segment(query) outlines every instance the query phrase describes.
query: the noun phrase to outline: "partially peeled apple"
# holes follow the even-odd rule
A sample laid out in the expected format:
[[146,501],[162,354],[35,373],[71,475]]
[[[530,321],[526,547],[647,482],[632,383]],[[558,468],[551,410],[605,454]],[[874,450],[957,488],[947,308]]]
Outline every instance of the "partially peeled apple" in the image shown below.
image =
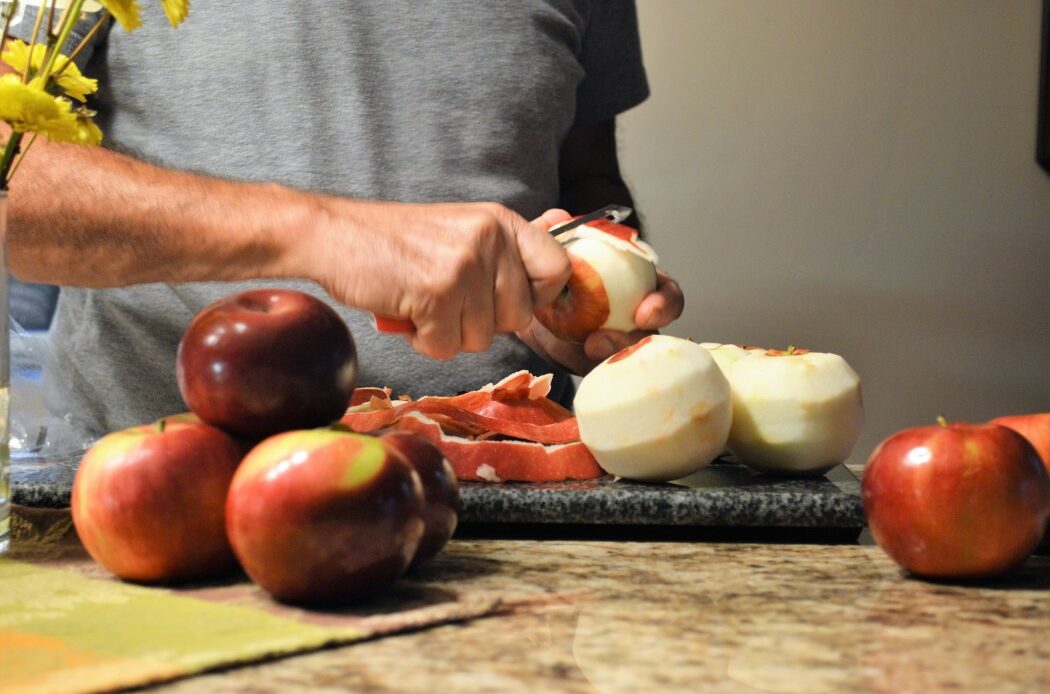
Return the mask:
[[536,310],[536,317],[551,333],[564,340],[581,343],[592,333],[603,328],[630,332],[637,328],[634,315],[643,298],[656,289],[656,254],[650,246],[639,239],[637,229],[603,220],[589,223],[555,236],[565,248],[572,264],[572,273],[566,287],[553,303]]
[[746,465],[763,472],[800,475],[821,475],[848,458],[861,432],[864,417],[859,377],[840,355],[790,348],[786,350],[769,350],[751,355],[732,364],[726,371],[732,392],[733,419],[728,446],[733,455]]
[[724,450],[731,423],[731,401],[728,381],[706,349],[688,340],[654,334],[611,357],[591,371],[582,381],[574,401],[581,440],[606,472],[630,479],[667,481],[685,477],[708,465]]

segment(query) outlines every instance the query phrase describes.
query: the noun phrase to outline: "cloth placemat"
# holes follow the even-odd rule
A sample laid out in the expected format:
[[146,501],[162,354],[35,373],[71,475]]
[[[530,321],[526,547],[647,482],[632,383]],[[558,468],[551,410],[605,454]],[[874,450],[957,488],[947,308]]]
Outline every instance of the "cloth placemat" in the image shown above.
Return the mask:
[[132,687],[186,676],[216,668],[277,657],[454,622],[533,609],[560,600],[556,595],[507,595],[453,590],[428,586],[425,574],[403,578],[390,592],[366,604],[334,611],[305,610],[277,603],[242,576],[215,583],[179,588],[149,587],[120,582],[87,557],[73,530],[68,510],[16,508],[13,526],[15,540],[12,553],[0,559],[0,692],[87,692]]

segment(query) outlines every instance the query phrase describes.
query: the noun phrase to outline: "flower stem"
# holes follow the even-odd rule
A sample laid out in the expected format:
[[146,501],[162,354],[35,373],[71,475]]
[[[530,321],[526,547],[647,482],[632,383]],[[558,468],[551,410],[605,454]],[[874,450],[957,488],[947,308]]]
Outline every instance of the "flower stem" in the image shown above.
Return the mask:
[[45,62],[41,67],[38,76],[43,76],[43,82],[46,84],[54,65],[56,59],[67,41],[70,34],[81,13],[81,9],[85,0],[72,0],[72,2],[65,10],[62,16],[59,36],[58,37],[53,50],[50,51]]
[[7,190],[10,179],[10,169],[13,161],[20,148],[21,141],[24,133],[15,131],[12,131],[4,149],[0,162],[0,190]]

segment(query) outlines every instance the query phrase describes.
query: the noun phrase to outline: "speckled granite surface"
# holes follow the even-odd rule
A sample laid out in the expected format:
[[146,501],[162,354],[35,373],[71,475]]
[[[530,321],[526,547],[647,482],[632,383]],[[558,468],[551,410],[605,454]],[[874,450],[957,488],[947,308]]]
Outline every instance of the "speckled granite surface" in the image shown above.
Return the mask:
[[907,579],[876,547],[754,544],[489,541],[454,541],[418,579],[429,584],[574,594],[576,601],[533,613],[442,628],[190,679],[162,688],[170,692],[364,691],[369,692],[657,692],[670,691],[811,693],[816,692],[1050,692],[1050,558],[1035,558],[1008,582],[983,586],[938,585]]
[[717,461],[713,465],[675,484],[629,482],[608,477],[596,480],[543,484],[503,484],[465,483],[462,488],[463,504],[462,521],[468,523],[546,523],[715,526],[860,528],[864,526],[859,480],[841,464],[824,477],[804,479],[787,479],[758,474],[736,463]]
[[[738,464],[724,461],[720,461],[677,484],[645,484],[605,478],[597,480],[546,484],[508,483],[503,484],[465,483],[462,487],[462,523],[596,524],[749,527],[862,528],[864,524],[858,479],[842,465],[822,477],[807,479],[786,479],[757,474]],[[20,505],[34,507],[67,507],[76,460],[16,464],[12,470],[13,500]]]

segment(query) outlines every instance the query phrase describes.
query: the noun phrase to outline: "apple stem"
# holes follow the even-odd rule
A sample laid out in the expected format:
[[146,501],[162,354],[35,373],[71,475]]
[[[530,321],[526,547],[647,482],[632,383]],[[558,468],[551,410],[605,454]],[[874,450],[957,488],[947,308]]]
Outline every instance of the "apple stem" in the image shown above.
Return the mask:
[[158,433],[163,433],[165,429],[166,425],[166,418],[162,418],[157,421],[156,425]]
[[948,422],[944,415],[938,415],[936,419],[937,423],[944,428],[948,428]]
[[793,355],[797,349],[796,345],[788,345],[786,352],[787,355]]

